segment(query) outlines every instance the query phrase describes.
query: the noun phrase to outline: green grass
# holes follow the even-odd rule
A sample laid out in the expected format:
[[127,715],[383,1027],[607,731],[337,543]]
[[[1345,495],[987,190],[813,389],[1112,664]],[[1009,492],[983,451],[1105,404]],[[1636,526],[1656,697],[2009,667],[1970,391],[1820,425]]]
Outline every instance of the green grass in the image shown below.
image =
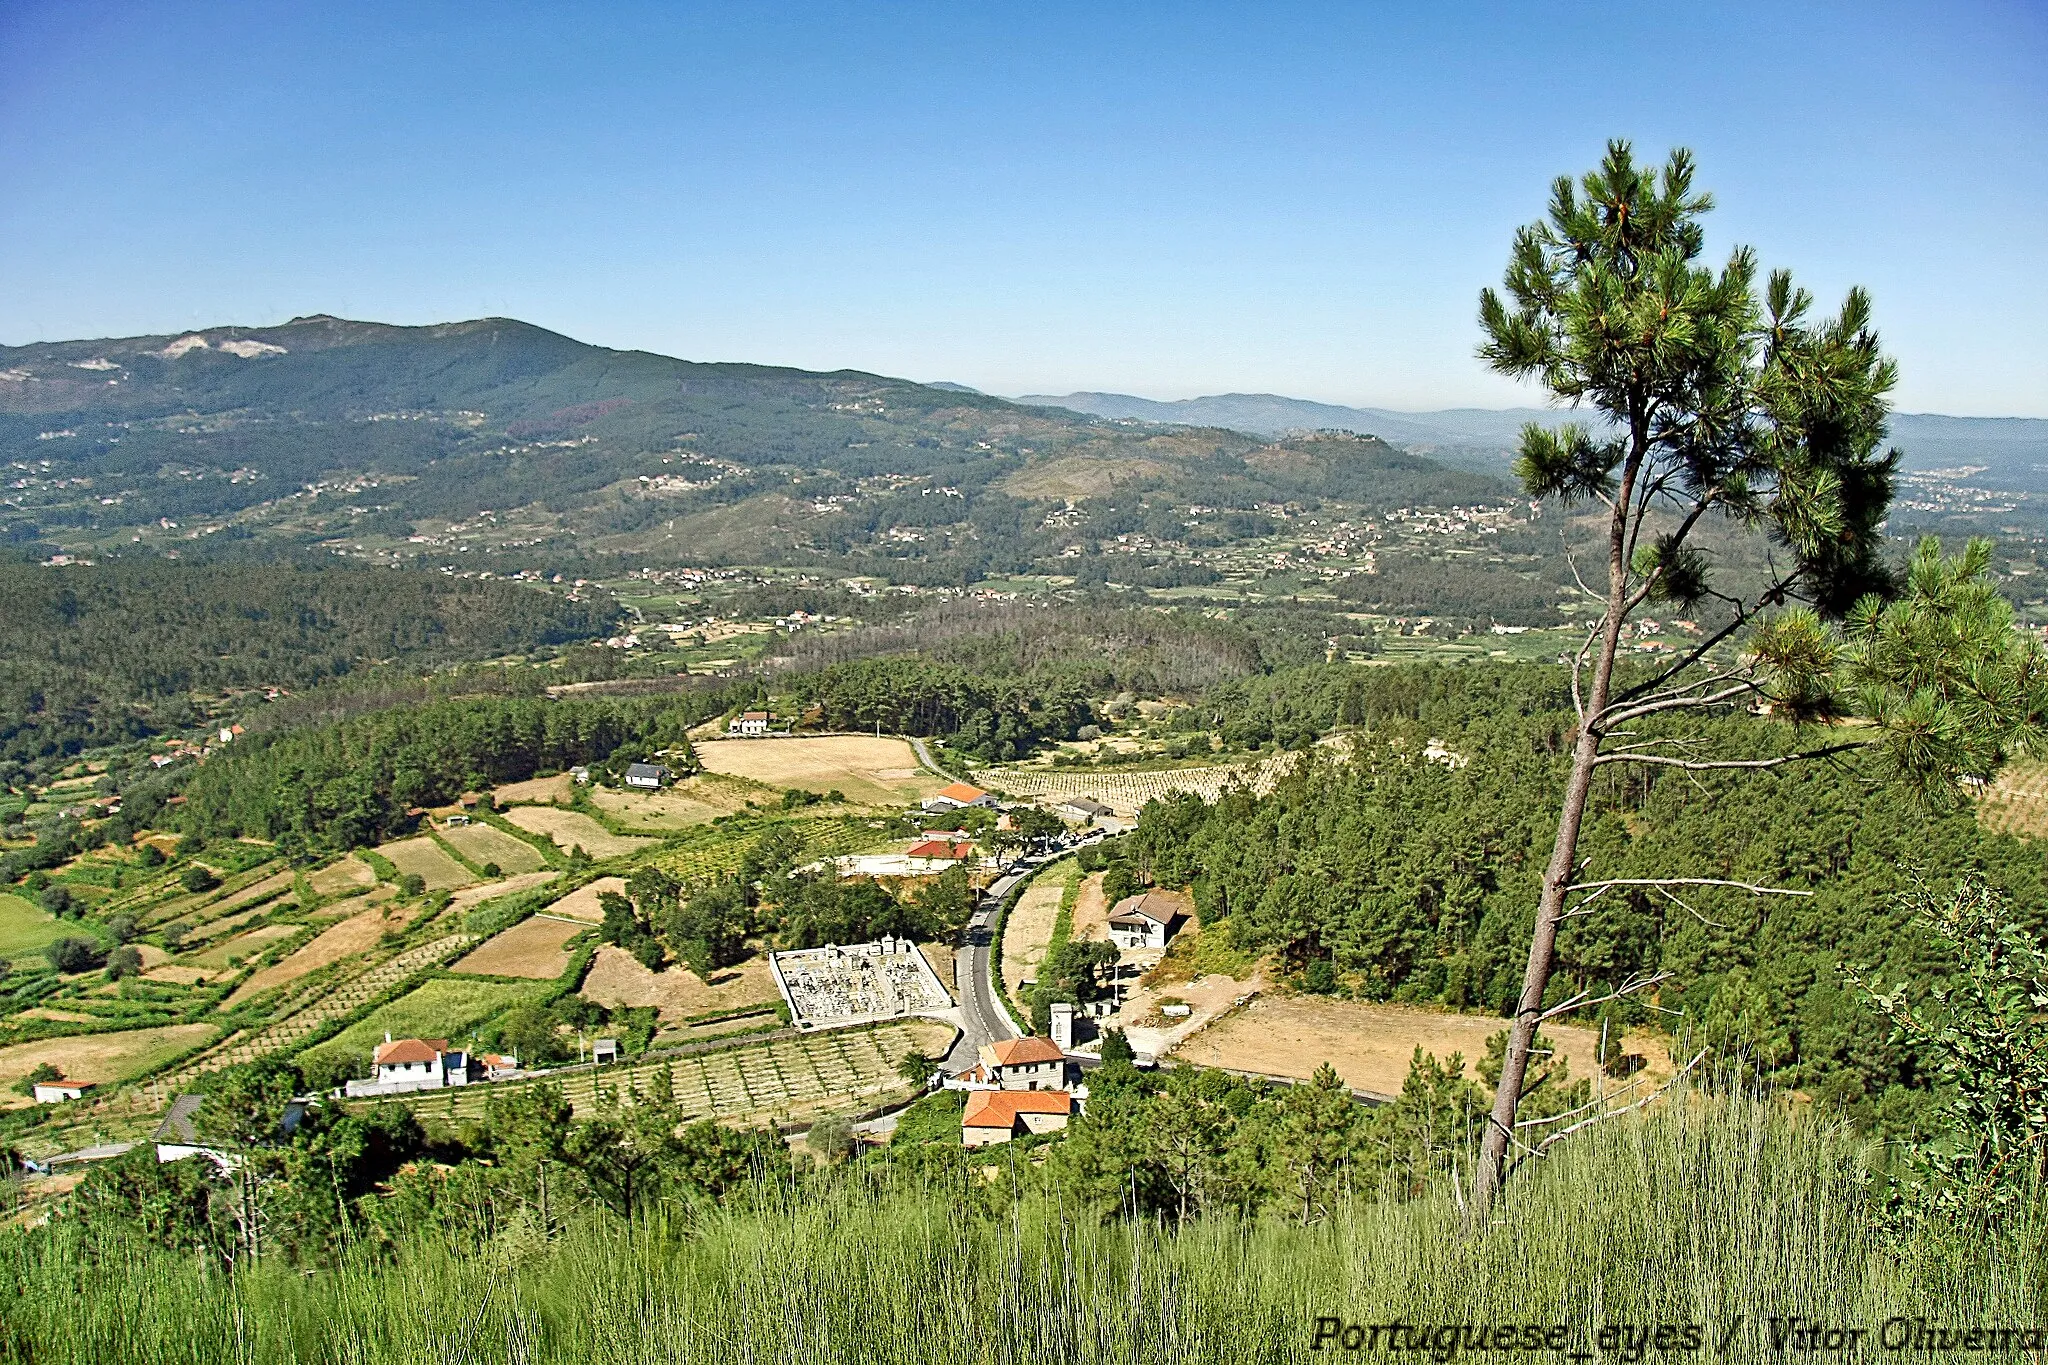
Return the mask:
[[0,959],[10,960],[39,952],[43,947],[70,932],[81,932],[74,926],[68,926],[27,899],[14,894],[0,893]]
[[367,1054],[389,1032],[394,1038],[413,1037],[446,1038],[458,1044],[466,1041],[470,1028],[516,1004],[539,1000],[554,988],[554,982],[509,983],[458,977],[437,977],[378,1009],[339,1034],[310,1050],[308,1056],[347,1053]]
[[[1072,1195],[1013,1195],[1006,1151],[988,1156],[995,1180],[926,1175],[870,1158],[788,1194],[769,1189],[715,1208],[655,1215],[630,1228],[604,1217],[581,1217],[551,1244],[518,1219],[482,1250],[422,1234],[387,1253],[368,1247],[335,1270],[312,1274],[279,1262],[230,1276],[203,1260],[94,1245],[61,1221],[0,1240],[0,1315],[8,1357],[47,1364],[517,1361],[528,1362],[1006,1362],[1322,1362],[1338,1353],[1312,1350],[1316,1318],[1419,1324],[1563,1324],[1574,1347],[1591,1347],[1603,1328],[1698,1324],[1705,1344],[1695,1355],[1592,1349],[1589,1360],[1770,1359],[1767,1319],[1791,1315],[1875,1331],[1895,1316],[1960,1326],[2027,1327],[2040,1322],[2039,1222],[1972,1237],[1958,1233],[1894,1250],[1875,1229],[1857,1142],[1830,1123],[1789,1119],[1759,1103],[1699,1101],[1592,1131],[1516,1183],[1492,1227],[1468,1235],[1450,1198],[1359,1198],[1316,1226],[1217,1217],[1180,1226],[1102,1218]],[[1457,1353],[1455,1359],[1562,1360],[1563,1353]],[[2020,1361],[2018,1351],[1972,1353],[1971,1360]],[[1370,1357],[1428,1360],[1427,1350]]]

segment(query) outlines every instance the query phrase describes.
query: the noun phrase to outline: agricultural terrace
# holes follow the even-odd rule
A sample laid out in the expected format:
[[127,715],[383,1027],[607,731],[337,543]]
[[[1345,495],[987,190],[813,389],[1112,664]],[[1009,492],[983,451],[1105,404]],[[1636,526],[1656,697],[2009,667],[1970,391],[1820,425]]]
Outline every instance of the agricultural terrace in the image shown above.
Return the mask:
[[[587,1112],[600,1085],[624,1092],[629,1085],[646,1089],[658,1083],[664,1066],[672,1068],[674,1097],[688,1117],[746,1125],[778,1121],[799,1121],[830,1113],[872,1108],[909,1097],[913,1088],[898,1076],[897,1067],[912,1050],[938,1056],[951,1042],[955,1029],[927,1021],[908,1021],[723,1046],[634,1064],[580,1069],[557,1079],[571,1105]],[[424,1118],[480,1119],[490,1095],[508,1088],[504,1083],[423,1093],[401,1099]]]
[[599,948],[579,991],[583,997],[607,1008],[655,1007],[664,1026],[673,1026],[695,1016],[755,1006],[772,1007],[780,998],[764,955],[757,955],[733,967],[717,971],[707,984],[685,967],[677,966],[655,973],[620,948],[609,946]]
[[[1307,1080],[1324,1061],[1332,1065],[1349,1086],[1384,1095],[1399,1094],[1417,1046],[1447,1063],[1454,1052],[1463,1056],[1467,1075],[1478,1080],[1477,1063],[1486,1057],[1488,1037],[1506,1027],[1504,1020],[1403,1006],[1266,993],[1181,1043],[1172,1054],[1177,1061]],[[1543,1027],[1569,1063],[1571,1078],[1597,1078],[1598,1030],[1550,1022]],[[1647,1077],[1668,1076],[1671,1063],[1662,1049],[1643,1039],[1629,1038],[1624,1046],[1645,1055]]]
[[472,885],[456,892],[450,897],[449,910],[456,914],[464,914],[487,902],[529,890],[552,881],[558,874],[550,870],[521,873],[498,880]]
[[569,966],[570,954],[565,946],[571,938],[590,929],[589,924],[536,914],[505,930],[454,964],[451,970],[456,973],[548,980],[558,979]]
[[1201,766],[1149,771],[1122,772],[1107,770],[993,766],[976,770],[971,778],[979,786],[1014,797],[1037,800],[1087,796],[1111,806],[1120,817],[1131,818],[1149,801],[1176,792],[1190,792],[1213,804],[1227,787],[1240,783],[1259,793],[1269,792],[1293,756],[1277,755],[1254,764]]
[[376,884],[377,878],[374,869],[353,854],[341,858],[324,868],[307,875],[307,887],[318,897],[332,897],[369,889]]
[[694,747],[697,758],[707,771],[749,779],[779,788],[807,790],[822,795],[837,789],[848,801],[867,806],[893,806],[915,803],[946,785],[947,779],[922,768],[910,743],[895,737],[839,735],[701,741]]
[[620,824],[637,829],[680,830],[707,824],[715,819],[744,809],[749,800],[758,800],[764,793],[752,784],[716,773],[691,777],[659,791],[603,787],[590,791],[591,802]]
[[65,935],[67,931],[64,923],[23,897],[10,893],[0,893],[0,960],[11,960],[39,953],[48,944]]
[[[321,932],[314,939],[279,962],[255,972],[228,997],[228,1008],[276,987],[285,985],[328,965],[372,951],[386,933],[402,932],[411,916],[411,910],[392,907],[381,909],[365,909]],[[272,925],[253,932],[282,931],[287,935],[298,931],[296,926]]]
[[422,878],[428,890],[452,889],[467,885],[476,880],[472,874],[437,845],[431,837],[425,835],[381,845],[376,851],[396,868],[400,876],[416,875]]
[[473,1027],[515,1005],[538,1002],[548,990],[547,984],[520,984],[469,978],[433,977],[402,997],[382,1006],[329,1040],[306,1051],[307,1062],[338,1057],[366,1057],[388,1032],[392,1037],[435,1037],[460,1043]]
[[67,1079],[99,1085],[115,1083],[149,1071],[211,1040],[219,1031],[209,1024],[191,1023],[150,1028],[52,1038],[0,1048],[0,1106],[21,1107],[33,1101],[15,1094],[11,1087],[43,1064],[55,1066]]
[[520,806],[504,812],[507,821],[522,829],[548,838],[565,851],[581,846],[592,858],[605,858],[634,852],[652,845],[656,841],[642,837],[614,835],[588,815],[549,806]]
[[600,900],[605,893],[623,894],[626,884],[624,877],[607,876],[588,883],[546,906],[546,914],[597,924],[602,921],[603,915]]
[[461,857],[481,869],[495,863],[502,873],[512,874],[538,871],[547,865],[540,852],[528,843],[487,824],[473,823],[468,825],[452,826],[439,831],[439,837]]

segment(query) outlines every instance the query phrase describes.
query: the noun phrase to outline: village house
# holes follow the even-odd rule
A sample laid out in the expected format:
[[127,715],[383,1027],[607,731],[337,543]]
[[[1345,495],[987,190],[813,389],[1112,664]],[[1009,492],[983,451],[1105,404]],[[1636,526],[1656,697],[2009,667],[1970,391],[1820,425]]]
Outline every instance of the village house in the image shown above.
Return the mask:
[[1111,940],[1124,950],[1166,947],[1188,913],[1187,899],[1184,894],[1155,890],[1123,898],[1112,907],[1107,926]]
[[465,1085],[484,1079],[482,1065],[463,1051],[451,1049],[446,1039],[391,1039],[388,1033],[385,1042],[373,1049],[374,1078],[349,1080],[345,1089],[349,1097],[397,1094],[415,1091]]
[[996,806],[996,799],[992,794],[966,783],[956,782],[943,788],[932,796],[923,800],[922,807],[926,812],[940,812],[978,806],[992,808]]
[[977,1091],[969,1094],[962,1115],[962,1146],[973,1147],[1007,1142],[1016,1137],[1065,1130],[1073,1111],[1074,1102],[1071,1094],[1060,1091]]
[[971,841],[957,842],[941,839],[927,839],[911,846],[904,856],[915,859],[958,862],[964,861],[971,857],[975,848]]
[[1075,796],[1065,798],[1052,804],[1050,810],[1065,819],[1090,825],[1098,819],[1115,815],[1113,808],[1086,796]]
[[1059,1047],[1049,1039],[1036,1037],[1003,1040],[981,1046],[979,1055],[985,1075],[1003,1090],[1066,1090],[1068,1064]]
[[627,767],[624,777],[625,786],[643,789],[659,789],[664,785],[671,772],[663,765],[644,763],[632,763]]
[[736,737],[760,737],[768,735],[773,718],[772,713],[768,711],[754,711],[750,710],[728,723],[727,736]]

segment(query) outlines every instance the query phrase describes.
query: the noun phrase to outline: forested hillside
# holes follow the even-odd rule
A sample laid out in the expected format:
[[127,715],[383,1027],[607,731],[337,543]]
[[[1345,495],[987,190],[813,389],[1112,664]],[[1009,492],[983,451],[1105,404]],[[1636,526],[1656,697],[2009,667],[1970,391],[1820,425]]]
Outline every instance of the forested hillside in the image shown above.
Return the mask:
[[409,329],[311,316],[278,327],[0,348],[0,453],[16,474],[0,526],[15,541],[104,552],[175,544],[226,529],[375,557],[428,558],[457,545],[530,557],[655,552],[687,562],[820,563],[856,560],[904,581],[952,583],[1058,562],[1070,546],[1142,534],[1151,542],[1223,545],[1272,530],[1261,508],[1335,501],[1366,508],[1477,503],[1504,498],[1508,485],[1348,435],[1274,441],[1226,430],[1114,422],[856,372],[818,373],[605,350],[504,318]]
[[[1845,964],[1911,983],[1937,980],[1950,968],[1910,924],[1899,894],[1921,878],[1938,887],[1971,870],[2006,890],[2037,931],[2048,928],[2048,868],[2037,845],[1982,831],[1967,810],[1931,815],[1902,792],[1841,764],[1796,764],[1769,776],[1602,774],[1582,844],[1592,878],[1709,877],[1789,888],[1805,895],[1764,897],[1708,886],[1669,896],[1626,890],[1606,897],[1563,931],[1553,995],[1602,994],[1636,972],[1672,971],[1657,1003],[1678,1014],[1654,1016],[1626,1001],[1611,1008],[1611,1023],[1664,1029],[1751,1058],[1769,1079],[1894,1130],[1909,1128],[1928,1095],[1917,1057],[1890,1044],[1839,973]],[[1368,996],[1506,1013],[1516,995],[1572,719],[1561,669],[1388,669],[1353,687],[1310,689],[1306,732],[1334,705],[1365,725],[1346,763],[1321,754],[1266,798],[1232,794],[1211,808],[1190,797],[1148,806],[1134,838],[1133,860],[1160,884],[1193,884],[1206,923],[1225,925],[1235,945],[1278,954],[1308,979]],[[1716,752],[1782,753],[1792,732],[1776,722],[1746,717],[1717,723]],[[1230,723],[1219,696],[1213,718]]]
[[0,758],[22,762],[191,726],[204,718],[190,704],[190,694],[263,687],[304,687],[377,661],[424,666],[588,638],[609,628],[618,612],[610,601],[575,601],[519,584],[339,565],[249,561],[180,562],[140,559],[105,565],[50,567],[0,561],[0,722]]

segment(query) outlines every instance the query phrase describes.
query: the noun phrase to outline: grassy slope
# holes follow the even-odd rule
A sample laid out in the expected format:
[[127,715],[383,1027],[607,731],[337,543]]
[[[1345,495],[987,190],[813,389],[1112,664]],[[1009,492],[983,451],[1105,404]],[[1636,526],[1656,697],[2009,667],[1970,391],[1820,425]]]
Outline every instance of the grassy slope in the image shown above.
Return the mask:
[[[1367,1322],[1567,1324],[1582,1345],[1604,1325],[1700,1324],[1704,1357],[1741,1316],[1730,1360],[1766,1356],[1765,1318],[1790,1314],[1876,1330],[1888,1317],[1922,1315],[1944,1324],[2021,1326],[2038,1320],[2032,1268],[2009,1240],[1960,1257],[1953,1242],[1897,1258],[1877,1237],[1864,1204],[1856,1146],[1837,1130],[1813,1121],[1791,1124],[1755,1104],[1699,1101],[1593,1131],[1522,1182],[1485,1236],[1464,1236],[1450,1200],[1358,1201],[1316,1227],[1216,1219],[1174,1229],[1100,1221],[1038,1196],[1011,1203],[1000,1157],[966,1198],[980,1216],[963,1215],[960,1187],[906,1176],[896,1193],[871,1193],[852,1181],[761,1213],[719,1211],[633,1229],[585,1221],[543,1252],[521,1231],[520,1251],[480,1255],[425,1239],[401,1248],[395,1266],[364,1258],[337,1274],[306,1275],[280,1264],[232,1280],[197,1262],[98,1255],[57,1235],[17,1234],[24,1254],[0,1257],[0,1309],[12,1338],[41,1362],[402,1361],[450,1360],[607,1361],[1309,1361],[1317,1316]],[[2039,1226],[2009,1233],[2032,1245]]]

